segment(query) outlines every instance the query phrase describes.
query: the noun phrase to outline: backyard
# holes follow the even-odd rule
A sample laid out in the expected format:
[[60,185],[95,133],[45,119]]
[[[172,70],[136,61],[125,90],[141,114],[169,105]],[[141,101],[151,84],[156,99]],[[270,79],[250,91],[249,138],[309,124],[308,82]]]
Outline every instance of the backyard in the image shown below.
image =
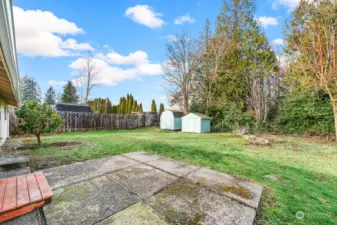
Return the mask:
[[[35,139],[25,138],[25,148],[30,150],[18,150],[19,154],[28,153],[31,159],[31,168],[37,170],[49,167],[113,155],[137,151],[144,151],[166,156],[188,163],[226,173],[263,184],[264,188],[261,204],[257,219],[257,224],[337,224],[337,218],[337,149],[335,143],[327,142],[323,140],[271,135],[266,136],[272,143],[267,146],[250,145],[242,137],[227,133],[192,134],[187,133],[162,131],[157,128],[144,128],[132,130],[97,131],[67,133],[42,137],[44,146],[40,148],[35,147]],[[304,218],[300,213],[304,212]]]

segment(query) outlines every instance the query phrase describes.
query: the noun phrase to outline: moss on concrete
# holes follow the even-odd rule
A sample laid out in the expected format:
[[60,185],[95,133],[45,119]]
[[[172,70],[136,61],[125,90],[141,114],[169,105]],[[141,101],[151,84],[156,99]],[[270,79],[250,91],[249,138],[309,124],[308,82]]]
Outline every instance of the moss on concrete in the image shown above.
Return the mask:
[[253,199],[253,197],[251,193],[250,194],[249,190],[243,187],[239,186],[231,186],[233,187],[226,186],[222,186],[221,189],[225,192],[229,192],[236,195],[246,199]]
[[137,203],[117,213],[103,221],[98,224],[101,225],[111,225],[115,224],[132,225],[143,225],[147,224],[156,225],[163,225],[168,224],[156,214],[155,214],[151,208],[142,203]]

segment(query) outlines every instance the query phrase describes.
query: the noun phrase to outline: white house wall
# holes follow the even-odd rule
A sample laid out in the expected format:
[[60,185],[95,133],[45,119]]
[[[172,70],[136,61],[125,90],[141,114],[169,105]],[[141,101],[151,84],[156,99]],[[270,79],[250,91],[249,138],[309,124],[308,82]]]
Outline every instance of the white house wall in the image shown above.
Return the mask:
[[3,145],[3,144],[8,137],[9,135],[9,120],[8,107],[2,99],[0,99],[0,146]]

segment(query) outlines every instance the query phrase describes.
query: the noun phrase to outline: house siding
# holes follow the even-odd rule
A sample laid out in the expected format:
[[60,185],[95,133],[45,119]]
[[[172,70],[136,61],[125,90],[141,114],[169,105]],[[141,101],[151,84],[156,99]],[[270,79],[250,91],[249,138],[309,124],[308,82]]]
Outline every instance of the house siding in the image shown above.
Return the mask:
[[0,146],[4,145],[3,144],[9,136],[9,121],[8,106],[3,99],[0,99]]

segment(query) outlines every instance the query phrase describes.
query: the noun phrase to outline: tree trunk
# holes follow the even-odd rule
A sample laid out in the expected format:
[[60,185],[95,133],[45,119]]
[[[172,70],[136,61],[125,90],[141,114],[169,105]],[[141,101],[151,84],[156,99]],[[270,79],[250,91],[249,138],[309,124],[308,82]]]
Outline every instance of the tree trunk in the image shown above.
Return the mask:
[[335,142],[337,142],[337,105],[335,100],[332,100],[333,110],[334,117],[335,127]]
[[41,146],[42,145],[40,135],[39,133],[37,136],[36,134],[38,145]]
[[183,110],[185,115],[187,115],[188,111],[188,94],[186,93],[184,93],[183,98],[183,108],[184,106]]

